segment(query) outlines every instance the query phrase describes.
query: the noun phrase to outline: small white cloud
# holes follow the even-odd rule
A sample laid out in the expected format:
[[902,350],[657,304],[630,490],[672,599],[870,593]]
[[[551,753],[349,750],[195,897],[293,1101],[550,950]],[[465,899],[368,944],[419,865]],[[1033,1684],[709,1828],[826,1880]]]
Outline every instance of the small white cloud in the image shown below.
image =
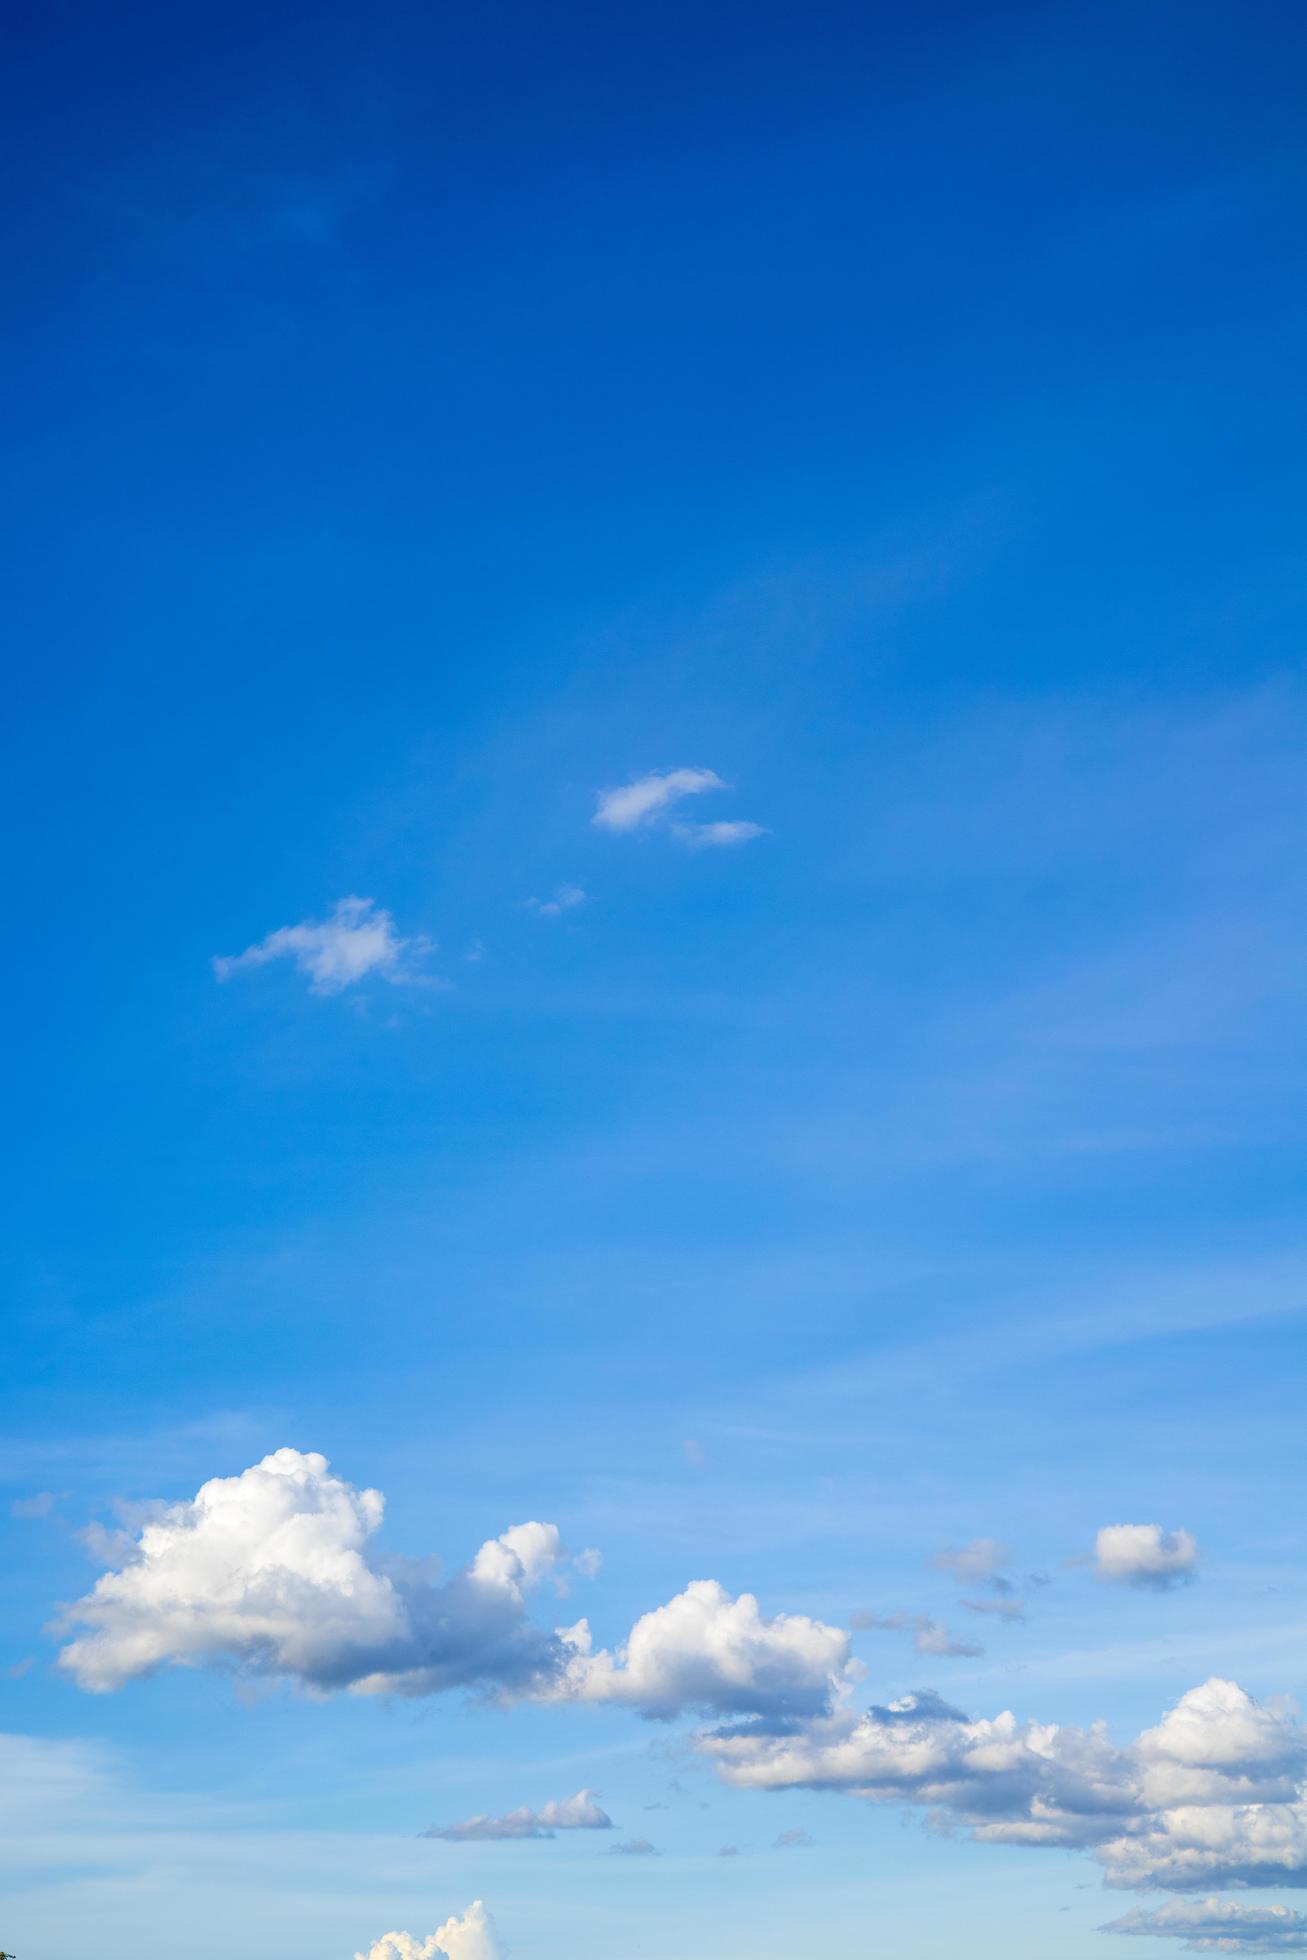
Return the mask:
[[930,1563],[938,1569],[951,1572],[960,1584],[991,1583],[1012,1561],[1012,1550],[1008,1545],[994,1538],[980,1537],[970,1541],[959,1549],[949,1547],[937,1554]]
[[238,955],[214,957],[213,968],[218,981],[226,981],[237,972],[286,958],[309,977],[311,992],[324,995],[337,993],[374,974],[394,984],[416,980],[415,964],[434,950],[432,942],[423,936],[403,937],[397,935],[392,915],[368,898],[349,896],[339,901],[327,920],[305,920],[296,925],[280,927]]
[[597,806],[592,821],[595,825],[615,831],[627,831],[649,823],[666,812],[674,803],[688,796],[724,788],[724,782],[711,769],[681,768],[661,774],[651,773],[623,786],[601,790],[597,797]]
[[609,1855],[628,1857],[637,1856],[659,1856],[657,1848],[649,1840],[641,1838],[633,1838],[622,1843],[609,1846]]
[[772,1848],[777,1849],[810,1847],[815,1841],[806,1830],[799,1828],[792,1828],[783,1831],[774,1839]]
[[914,1650],[918,1655],[929,1657],[978,1657],[985,1651],[979,1644],[957,1639],[946,1626],[924,1614],[911,1614],[901,1611],[887,1616],[861,1611],[850,1615],[850,1624],[856,1630],[907,1631],[911,1633]]
[[743,820],[700,823],[676,822],[671,827],[673,835],[683,844],[692,849],[735,847],[768,833],[766,826],[757,823]]
[[1097,1533],[1095,1553],[1095,1575],[1102,1581],[1164,1591],[1189,1581],[1196,1573],[1199,1551],[1195,1538],[1185,1529],[1165,1530],[1158,1524],[1119,1524],[1102,1527]]
[[584,1548],[573,1560],[573,1566],[583,1577],[594,1579],[602,1568],[603,1560],[602,1554],[597,1548]]
[[557,918],[566,911],[575,909],[586,903],[587,895],[582,887],[572,884],[565,884],[557,887],[550,899],[542,900],[533,897],[525,901],[526,908],[542,918]]
[[53,1513],[57,1500],[53,1492],[43,1491],[26,1498],[15,1499],[10,1504],[10,1514],[14,1519],[28,1521],[45,1519]]
[[433,1934],[421,1941],[407,1932],[388,1932],[375,1942],[366,1954],[356,1953],[355,1960],[501,1960],[502,1951],[493,1921],[480,1900],[473,1903],[462,1918],[451,1918]]
[[522,1806],[501,1816],[477,1815],[446,1826],[433,1827],[423,1833],[423,1837],[457,1842],[553,1839],[559,1831],[612,1829],[612,1820],[599,1805],[592,1790],[583,1789],[573,1797],[550,1800],[538,1809]]

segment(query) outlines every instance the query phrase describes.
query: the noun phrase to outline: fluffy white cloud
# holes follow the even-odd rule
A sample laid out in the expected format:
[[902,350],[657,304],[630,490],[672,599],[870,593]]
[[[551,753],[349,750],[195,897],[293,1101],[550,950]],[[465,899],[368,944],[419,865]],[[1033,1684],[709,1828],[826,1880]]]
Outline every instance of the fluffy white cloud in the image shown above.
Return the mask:
[[640,1617],[620,1652],[593,1651],[589,1625],[583,1620],[560,1633],[570,1655],[556,1695],[581,1701],[626,1703],[653,1717],[668,1717],[689,1708],[760,1717],[803,1716],[826,1711],[858,1671],[849,1654],[848,1633],[802,1615],[781,1614],[765,1620],[753,1594],[731,1595],[716,1581],[698,1579],[664,1605]]
[[478,1815],[444,1827],[433,1827],[422,1835],[429,1838],[456,1841],[543,1839],[553,1838],[558,1831],[612,1829],[612,1820],[597,1802],[593,1791],[583,1789],[572,1797],[548,1801],[538,1809],[522,1806],[502,1816]]
[[[625,1703],[650,1716],[669,1717],[691,1708],[727,1714],[790,1717],[824,1712],[853,1675],[846,1632],[800,1615],[764,1619],[753,1595],[733,1598],[713,1581],[700,1581],[639,1620],[618,1652],[594,1651],[587,1622],[555,1631],[532,1625],[527,1616],[529,1596],[546,1578],[562,1585],[568,1555],[554,1524],[519,1523],[481,1546],[468,1568],[441,1582],[430,1560],[379,1559],[372,1543],[385,1511],[383,1497],[336,1476],[323,1456],[283,1447],[237,1476],[212,1479],[188,1502],[157,1506],[113,1568],[68,1613],[69,1626],[84,1629],[63,1648],[59,1663],[85,1688],[104,1692],[165,1665],[234,1666],[257,1675],[288,1678],[312,1690],[420,1696],[468,1686],[511,1699]],[[586,1552],[577,1563],[588,1573],[596,1569],[597,1554]]]
[[377,1563],[369,1543],[383,1519],[384,1500],[377,1490],[360,1490],[334,1474],[323,1456],[284,1447],[239,1475],[208,1481],[191,1501],[164,1506],[139,1532],[133,1555],[70,1610],[69,1621],[89,1629],[64,1647],[59,1662],[86,1688],[105,1691],[164,1665],[235,1665],[257,1674],[289,1677],[311,1688],[418,1693],[471,1684],[517,1693],[558,1668],[564,1655],[557,1638],[527,1625],[524,1596],[566,1556],[555,1526],[534,1523],[515,1526],[482,1547],[471,1566],[444,1585],[435,1581],[429,1561]]
[[225,981],[236,972],[286,958],[293,960],[298,970],[308,975],[313,993],[329,995],[354,985],[371,973],[395,983],[414,980],[416,963],[433,950],[432,942],[421,936],[405,938],[397,935],[392,915],[367,898],[349,896],[339,901],[327,920],[309,920],[277,929],[236,956],[215,957],[213,967],[218,980]]
[[473,1903],[461,1918],[451,1918],[433,1934],[421,1941],[407,1932],[391,1932],[378,1939],[366,1954],[356,1953],[355,1960],[501,1960],[502,1951],[493,1921],[480,1900]]
[[1152,1911],[1137,1909],[1101,1927],[1101,1931],[1123,1935],[1163,1937],[1182,1940],[1186,1951],[1257,1954],[1307,1951],[1307,1916],[1284,1906],[1248,1906],[1213,1896],[1200,1900],[1173,1900]]
[[1199,1549],[1194,1537],[1184,1528],[1167,1531],[1157,1524],[1118,1524],[1102,1527],[1096,1535],[1095,1575],[1103,1581],[1164,1590],[1189,1581],[1196,1571]]
[[917,1695],[859,1714],[843,1708],[778,1734],[747,1727],[700,1735],[696,1744],[728,1782],[751,1789],[838,1788],[862,1799],[924,1805],[944,1827],[965,1829],[977,1841],[1091,1849],[1114,1885],[1184,1890],[1223,1885],[1307,1884],[1307,1733],[1291,1713],[1255,1702],[1235,1683],[1214,1679],[1187,1692],[1161,1722],[1123,1749],[1112,1744],[1102,1724],[1088,1729],[1019,1721],[1010,1713],[973,1719],[931,1695]]
[[712,770],[698,768],[681,768],[660,774],[652,773],[619,787],[605,789],[598,792],[596,809],[592,821],[595,825],[615,831],[626,831],[645,825],[664,814],[675,803],[686,797],[724,788],[725,784]]

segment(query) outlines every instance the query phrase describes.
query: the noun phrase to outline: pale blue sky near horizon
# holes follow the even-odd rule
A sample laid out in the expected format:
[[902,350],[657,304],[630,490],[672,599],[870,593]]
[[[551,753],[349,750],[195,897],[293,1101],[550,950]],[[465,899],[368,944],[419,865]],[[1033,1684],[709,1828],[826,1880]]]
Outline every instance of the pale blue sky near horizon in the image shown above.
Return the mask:
[[[289,1446],[387,1499],[378,1555],[463,1565],[510,1524],[538,1518],[602,1558],[532,1604],[541,1627],[586,1616],[605,1648],[695,1579],[852,1633],[859,1707],[930,1689],[972,1716],[1092,1726],[1122,1747],[1212,1675],[1272,1704],[1306,1693],[1302,1409],[1307,1327],[1303,576],[1304,22],[1280,5],[586,8],[93,9],[25,10],[13,33],[3,214],[13,264],[6,507],[12,940],[0,1565],[0,1944],[27,1960],[250,1953],[347,1960],[396,1927],[422,1939],[482,1897],[517,1960],[983,1960],[1111,1956],[1104,1922],[1172,1895],[1105,1886],[1094,1847],[975,1842],[974,1818],[817,1787],[735,1788],[714,1771],[699,1712],[463,1694],[347,1694],[237,1647],[88,1692],[57,1661],[62,1617],[156,1512]],[[290,954],[215,968],[354,897],[386,912],[398,955],[325,992]],[[1113,1585],[1094,1566],[1096,1532],[1126,1520],[1194,1534],[1192,1583]],[[558,1800],[594,1789],[615,1828],[496,1843],[419,1839],[427,1828]],[[603,792],[679,770],[720,778],[624,828],[595,822]],[[938,1555],[984,1538],[1011,1549],[980,1604]],[[913,1651],[914,1615],[976,1652]],[[1294,1877],[1234,1901],[1298,1905]]]

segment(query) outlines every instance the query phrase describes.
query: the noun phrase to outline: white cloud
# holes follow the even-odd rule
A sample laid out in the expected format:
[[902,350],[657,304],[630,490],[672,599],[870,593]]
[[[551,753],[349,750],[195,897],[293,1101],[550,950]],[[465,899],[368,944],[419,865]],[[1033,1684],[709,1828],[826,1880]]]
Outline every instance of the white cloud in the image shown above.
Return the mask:
[[1173,1900],[1152,1911],[1137,1909],[1100,1927],[1100,1931],[1123,1935],[1163,1937],[1183,1940],[1185,1951],[1260,1954],[1307,1951],[1307,1916],[1282,1905],[1253,1907],[1212,1896],[1201,1900]]
[[970,1541],[959,1549],[949,1547],[937,1554],[930,1562],[938,1569],[950,1571],[959,1583],[971,1585],[993,1581],[1012,1561],[1012,1550],[1006,1543],[990,1537],[980,1537]]
[[421,1835],[429,1838],[457,1841],[552,1839],[558,1831],[612,1829],[612,1820],[597,1802],[593,1791],[584,1788],[574,1796],[548,1801],[538,1809],[522,1806],[502,1816],[477,1815],[444,1827],[433,1827]]
[[912,1614],[900,1611],[889,1615],[878,1615],[868,1612],[858,1612],[851,1615],[850,1624],[856,1630],[909,1631],[912,1637],[914,1650],[918,1655],[941,1657],[979,1657],[985,1650],[978,1644],[957,1639],[946,1626],[924,1614]]
[[698,1579],[664,1605],[640,1617],[620,1652],[593,1651],[589,1625],[583,1620],[560,1634],[571,1652],[564,1676],[553,1693],[559,1698],[630,1704],[651,1717],[669,1717],[688,1708],[764,1717],[809,1715],[827,1709],[859,1671],[850,1659],[848,1633],[805,1616],[784,1614],[765,1620],[753,1595],[732,1596],[716,1581]]
[[615,831],[628,831],[647,824],[664,814],[676,802],[686,797],[725,788],[723,781],[711,769],[681,768],[661,774],[651,773],[623,786],[601,790],[597,797],[597,806],[592,821],[595,825]]
[[1099,1580],[1161,1590],[1185,1583],[1195,1575],[1200,1550],[1193,1536],[1183,1528],[1168,1531],[1156,1524],[1119,1524],[1102,1527],[1096,1537],[1095,1572]]
[[[554,1631],[530,1624],[527,1597],[546,1578],[561,1586],[568,1556],[556,1526],[536,1521],[516,1525],[483,1544],[468,1567],[441,1583],[428,1560],[379,1559],[372,1546],[385,1509],[379,1491],[358,1489],[334,1473],[323,1456],[284,1447],[238,1475],[210,1480],[191,1501],[154,1506],[112,1569],[66,1615],[70,1627],[84,1629],[61,1650],[60,1663],[86,1689],[106,1692],[167,1665],[231,1667],[258,1676],[288,1679],[311,1690],[420,1696],[471,1686],[505,1699],[624,1703],[649,1716],[669,1717],[691,1708],[754,1716],[807,1715],[825,1711],[854,1675],[847,1633],[798,1614],[764,1619],[753,1595],[732,1598],[716,1581],[700,1581],[639,1620],[618,1652],[593,1651],[588,1623]],[[581,1568],[594,1570],[598,1554],[583,1553]]]
[[165,1665],[236,1665],[253,1674],[287,1677],[311,1688],[415,1694],[474,1683],[512,1693],[557,1669],[563,1654],[557,1638],[528,1626],[524,1595],[566,1557],[556,1527],[533,1522],[513,1527],[482,1547],[470,1567],[445,1584],[437,1584],[428,1561],[378,1563],[369,1545],[382,1520],[384,1500],[376,1490],[360,1490],[332,1473],[324,1456],[284,1447],[239,1475],[208,1481],[191,1501],[164,1506],[141,1528],[131,1557],[70,1610],[69,1623],[90,1629],[64,1647],[59,1662],[87,1689],[106,1691]]
[[378,1939],[366,1954],[356,1953],[355,1960],[501,1960],[502,1950],[497,1938],[494,1922],[479,1899],[473,1903],[461,1918],[451,1918],[433,1934],[421,1941],[407,1932],[391,1932]]
[[680,842],[693,849],[734,847],[769,833],[766,827],[754,822],[740,820],[700,823],[678,822],[671,825],[672,833]]
[[1187,1692],[1161,1722],[1123,1749],[1113,1745],[1101,1723],[1086,1729],[1018,1720],[1010,1713],[973,1719],[931,1695],[919,1694],[860,1714],[837,1707],[832,1714],[778,1733],[747,1727],[700,1735],[696,1745],[729,1783],[749,1789],[838,1788],[864,1800],[923,1805],[944,1828],[965,1830],[975,1841],[1091,1850],[1113,1885],[1185,1890],[1224,1885],[1307,1884],[1307,1731],[1288,1711],[1256,1702],[1233,1682],[1213,1679]]
[[305,920],[296,925],[279,928],[238,955],[214,958],[213,967],[218,980],[227,981],[234,973],[285,958],[293,960],[298,970],[309,976],[311,992],[328,996],[354,985],[371,973],[393,983],[415,980],[414,965],[433,950],[432,942],[421,936],[403,938],[396,933],[392,915],[367,898],[349,896],[339,901],[327,920]]
[[583,888],[574,884],[564,884],[557,887],[549,899],[540,900],[533,897],[525,901],[527,909],[544,918],[557,918],[565,911],[578,908],[586,902],[587,894]]
[[632,1856],[659,1856],[658,1850],[648,1839],[634,1838],[608,1847],[610,1855],[627,1857]]
[[790,1828],[779,1833],[773,1841],[772,1849],[801,1848],[809,1847],[815,1842],[810,1834],[802,1828]]

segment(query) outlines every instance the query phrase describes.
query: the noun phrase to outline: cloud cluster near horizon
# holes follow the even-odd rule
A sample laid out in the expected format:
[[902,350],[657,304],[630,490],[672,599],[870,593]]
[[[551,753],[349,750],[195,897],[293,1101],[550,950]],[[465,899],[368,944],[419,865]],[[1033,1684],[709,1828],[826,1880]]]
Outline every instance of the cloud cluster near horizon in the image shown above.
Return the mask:
[[[234,1667],[320,1692],[421,1695],[468,1688],[502,1701],[619,1705],[652,1720],[695,1714],[716,1722],[690,1743],[728,1784],[761,1791],[817,1789],[925,1809],[932,1821],[983,1842],[1089,1850],[1113,1884],[1185,1891],[1221,1885],[1307,1884],[1307,1731],[1287,1706],[1258,1703],[1235,1683],[1215,1678],[1187,1691],[1159,1724],[1119,1747],[1100,1723],[1084,1729],[999,1715],[975,1718],[927,1691],[859,1711],[852,1700],[861,1673],[847,1631],[797,1612],[765,1617],[755,1597],[700,1578],[640,1617],[615,1648],[596,1647],[587,1621],[550,1629],[530,1620],[530,1597],[548,1579],[562,1591],[565,1571],[597,1567],[593,1553],[570,1561],[556,1525],[530,1520],[487,1540],[467,1567],[444,1579],[430,1559],[381,1558],[373,1543],[385,1506],[380,1492],[351,1486],[319,1455],[281,1448],[235,1477],[212,1479],[188,1502],[151,1507],[139,1531],[68,1619],[82,1629],[59,1658],[84,1688],[106,1691],[165,1665]],[[548,1806],[444,1827],[443,1836],[529,1836],[553,1829],[607,1827],[590,1791]],[[959,1580],[993,1579],[1000,1561],[992,1541],[948,1558]],[[902,1615],[928,1654],[950,1651],[943,1630]]]
[[1129,1936],[1148,1936],[1182,1940],[1184,1951],[1255,1954],[1296,1953],[1307,1951],[1307,1916],[1286,1906],[1249,1906],[1212,1896],[1201,1900],[1173,1900],[1154,1910],[1136,1909],[1100,1927],[1100,1931]]
[[1017,1719],[1010,1712],[976,1719],[925,1691],[859,1713],[847,1707],[781,1734],[721,1730],[696,1737],[696,1746],[734,1786],[759,1790],[837,1790],[866,1801],[924,1806],[937,1827],[965,1832],[975,1842],[1090,1851],[1113,1886],[1185,1891],[1216,1886],[1307,1885],[1307,1731],[1288,1708],[1258,1703],[1236,1683],[1214,1678],[1188,1691],[1157,1725],[1118,1748],[1100,1723],[1086,1729]]
[[434,950],[433,942],[421,935],[404,938],[396,932],[393,916],[370,899],[352,895],[340,900],[326,920],[309,919],[276,929],[238,955],[215,957],[212,964],[217,979],[224,982],[240,971],[263,966],[281,959],[290,959],[310,980],[310,992],[323,995],[338,993],[372,974],[393,984],[419,980],[418,964]]
[[670,818],[671,809],[685,799],[728,787],[714,771],[701,768],[681,768],[661,773],[651,773],[624,785],[599,791],[592,823],[613,832],[629,832],[663,825],[680,843],[694,849],[736,847],[766,833],[764,826],[748,820],[721,820],[701,822]]
[[357,1952],[354,1960],[501,1960],[502,1952],[494,1923],[481,1900],[476,1900],[461,1918],[452,1918],[424,1940],[402,1931],[383,1934],[365,1954]]

